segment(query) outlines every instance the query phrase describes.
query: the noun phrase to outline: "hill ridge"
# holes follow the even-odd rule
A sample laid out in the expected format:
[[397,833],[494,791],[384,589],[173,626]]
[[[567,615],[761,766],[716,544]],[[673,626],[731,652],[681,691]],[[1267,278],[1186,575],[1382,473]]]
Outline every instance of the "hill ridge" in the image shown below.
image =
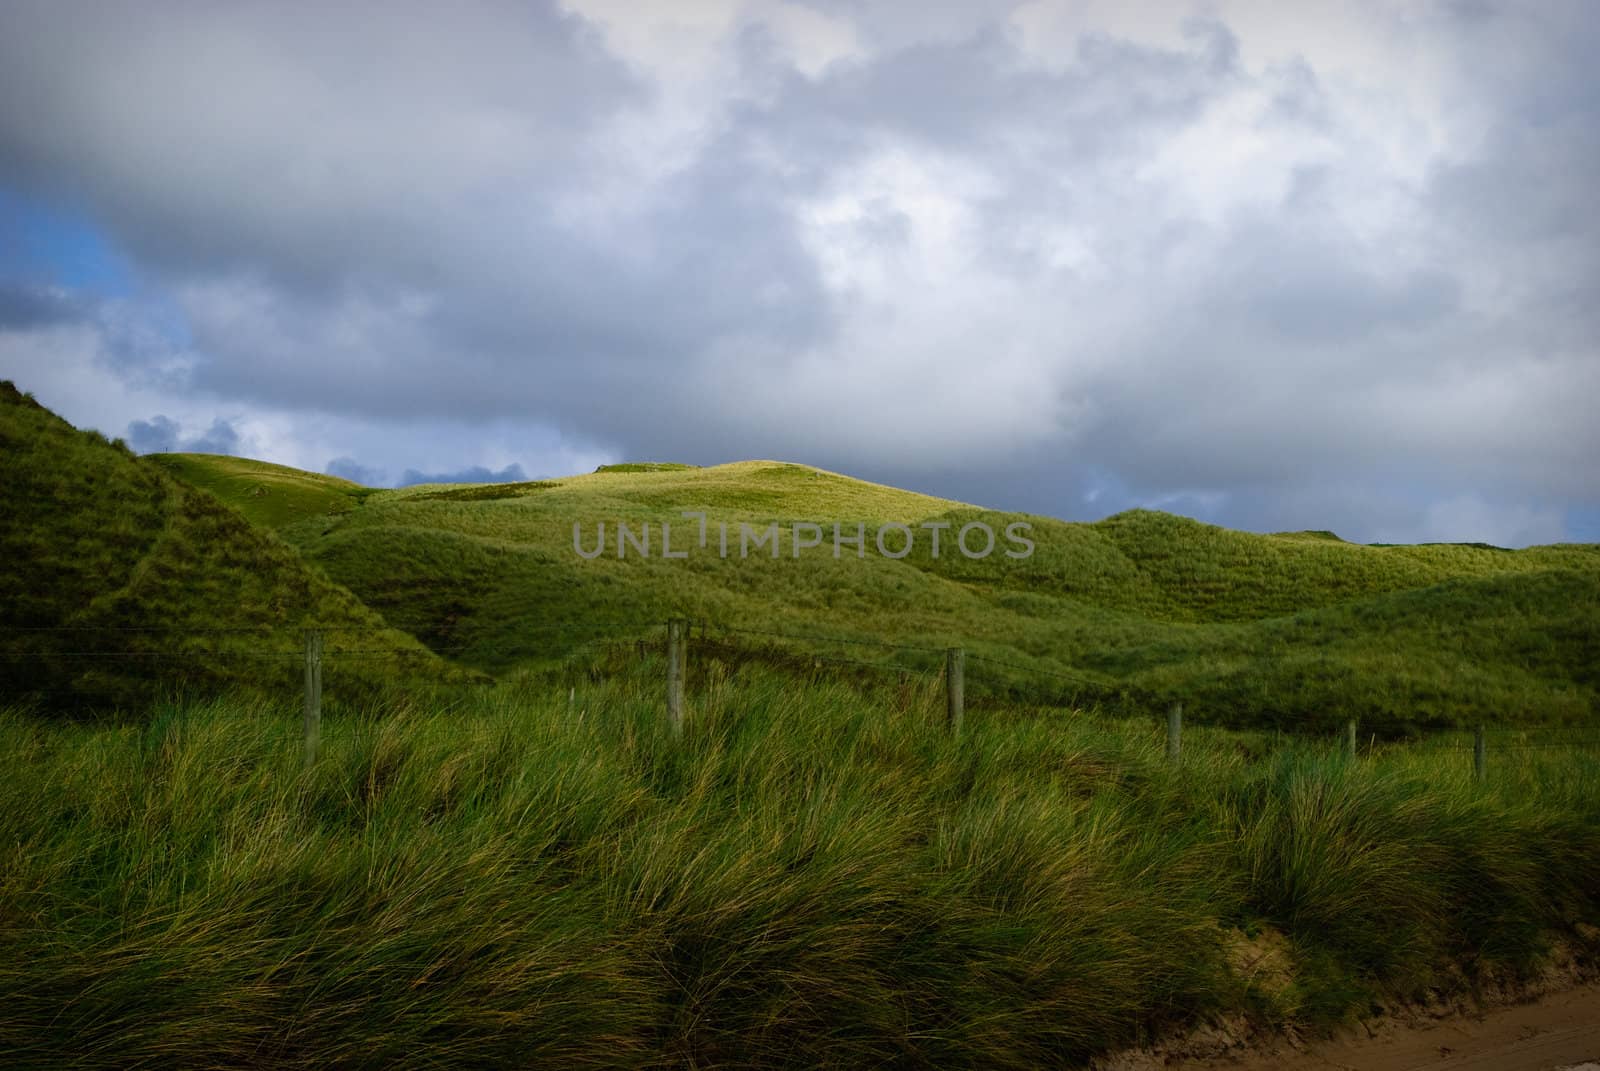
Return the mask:
[[[328,641],[330,652],[375,646],[407,656],[397,680],[460,679],[461,675],[314,565],[272,530],[250,521],[213,496],[94,431],[79,431],[9,382],[0,382],[0,455],[7,477],[0,489],[0,556],[9,566],[0,577],[0,699],[31,695],[54,707],[84,709],[140,702],[174,689],[270,688],[291,695],[303,628],[317,626],[342,630]],[[378,686],[380,673],[345,667],[346,694]]]
[[[1185,696],[1195,713],[1221,720],[1324,719],[1357,709],[1397,722],[1412,714],[1428,723],[1516,711],[1571,720],[1595,715],[1595,687],[1585,667],[1600,620],[1583,593],[1600,571],[1600,547],[1576,545],[1508,551],[1460,545],[1375,547],[1328,538],[1242,532],[1156,510],[1134,508],[1089,523],[995,510],[875,484],[799,463],[759,459],[716,466],[590,474],[512,485],[457,485],[450,496],[424,489],[373,490],[337,516],[309,515],[279,528],[288,541],[407,631],[479,668],[499,672],[580,655],[583,647],[558,639],[529,654],[523,637],[543,628],[580,632],[588,621],[634,620],[643,636],[668,616],[683,615],[733,626],[862,638],[923,648],[962,645],[998,664],[1029,667],[1033,674],[975,677],[973,689],[1037,693],[1058,674],[1109,675],[1132,694]],[[710,523],[779,525],[782,556],[721,558],[714,529],[684,562],[617,555],[612,525],[672,524],[676,547],[682,510],[706,511]],[[950,548],[954,529],[969,522],[1030,524],[1036,550],[1026,559],[968,559]],[[828,541],[795,557],[789,549],[800,520],[863,522],[868,552],[834,555]],[[891,524],[948,523],[943,554],[934,559],[925,538],[904,559],[881,556],[872,541]],[[583,562],[572,549],[574,523],[592,540],[602,521],[611,540],[600,558]],[[912,651],[892,656],[925,670]],[[1517,659],[1539,667],[1532,678]]]
[[[119,585],[100,616],[137,612],[181,580],[173,558],[195,555],[193,526],[252,524],[264,541],[225,568],[281,570],[344,593],[340,610],[475,670],[495,673],[556,667],[586,655],[593,622],[636,622],[629,635],[649,639],[668,616],[686,616],[739,629],[814,636],[817,654],[855,654],[839,642],[881,643],[883,664],[936,673],[935,650],[964,645],[976,656],[969,694],[1091,702],[1136,712],[1178,697],[1199,717],[1242,724],[1360,716],[1390,723],[1447,724],[1482,718],[1593,721],[1599,716],[1600,546],[1572,544],[1509,551],[1461,544],[1368,547],[1322,533],[1250,534],[1147,508],[1079,522],[990,509],[873,483],[799,463],[759,459],[702,468],[645,468],[512,483],[378,489],[248,459],[195,455],[136,458],[97,435],[59,423],[50,434],[71,436],[128,486],[117,494],[123,512],[101,525],[56,514],[76,503],[92,520],[98,507],[69,486],[43,494],[34,522],[123,547],[93,582]],[[685,509],[708,515],[707,545],[678,561],[611,546],[591,561],[574,553],[573,529],[673,524],[676,548]],[[954,532],[971,523],[1029,525],[1035,551],[1023,558],[970,557],[954,548]],[[783,554],[722,557],[714,524],[777,526]],[[832,521],[862,525],[863,547],[797,546],[805,524]],[[881,553],[877,540],[925,525],[944,526],[943,554],[922,537],[903,555]],[[18,455],[17,428],[49,411],[12,402],[0,427],[0,443]],[[183,485],[181,517],[162,507],[164,479]],[[47,542],[21,540],[12,558],[50,560]],[[172,546],[150,546],[159,518],[180,525]],[[1059,683],[1072,674],[1107,684],[1069,693]],[[127,582],[141,547],[150,573]]]

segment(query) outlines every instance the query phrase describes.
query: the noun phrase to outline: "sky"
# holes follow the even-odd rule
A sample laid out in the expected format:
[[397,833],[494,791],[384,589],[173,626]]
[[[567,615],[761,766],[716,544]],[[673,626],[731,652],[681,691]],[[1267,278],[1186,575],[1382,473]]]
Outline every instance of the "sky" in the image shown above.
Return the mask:
[[0,374],[80,426],[125,438],[135,449],[233,452],[385,486],[425,479],[503,480],[576,474],[613,461],[786,459],[978,504],[1085,521],[1141,506],[1253,531],[1328,529],[1356,542],[1483,541],[1511,547],[1600,537],[1600,7],[1587,0],[1295,0],[977,0],[725,0],[299,4],[8,0],[0,9]]

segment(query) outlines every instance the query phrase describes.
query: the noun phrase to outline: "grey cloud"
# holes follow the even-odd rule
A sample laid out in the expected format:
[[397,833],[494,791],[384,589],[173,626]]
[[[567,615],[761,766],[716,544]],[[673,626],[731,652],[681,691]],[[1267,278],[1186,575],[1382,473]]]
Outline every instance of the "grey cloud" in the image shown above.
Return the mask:
[[[993,25],[963,39],[920,44],[814,81],[789,73],[774,100],[746,105],[737,115],[747,137],[779,139],[804,177],[823,175],[843,158],[880,144],[885,134],[910,138],[973,155],[995,153],[1008,168],[1027,167],[1030,179],[1052,168],[1093,165],[1137,149],[1141,140],[1193,117],[1234,74],[1232,59],[1219,59],[1209,30],[1199,48],[1185,52],[1154,50],[1105,36],[1092,36],[1079,43],[1072,65],[1060,71],[1025,66],[1011,38]],[[1050,137],[1036,139],[1019,155],[1016,134],[1048,129]]]
[[323,471],[328,475],[334,476],[369,487],[382,486],[386,483],[387,476],[382,470],[365,466],[348,457],[341,457],[330,460]]
[[[618,92],[586,94],[566,140],[539,144],[540,156],[516,158],[531,184],[511,201],[444,200],[442,215],[409,210],[410,198],[449,184],[425,166],[386,186],[369,160],[348,158],[351,181],[328,192],[279,182],[271,198],[252,191],[264,175],[234,176],[206,153],[155,157],[151,151],[168,137],[168,101],[188,76],[168,75],[160,36],[133,31],[124,64],[152,75],[150,100],[126,102],[128,131],[114,143],[61,139],[22,125],[36,151],[97,153],[80,171],[117,183],[99,196],[126,219],[121,233],[150,261],[208,285],[183,302],[200,359],[191,373],[195,389],[284,406],[313,394],[338,410],[383,416],[422,415],[447,407],[457,415],[514,415],[577,423],[600,437],[638,439],[665,401],[696,407],[694,377],[682,374],[711,346],[732,344],[756,352],[797,352],[827,344],[846,308],[823,287],[812,255],[797,238],[790,200],[812,194],[886,130],[972,154],[985,152],[998,135],[1046,122],[1061,130],[1066,147],[1043,159],[1010,160],[1020,187],[1038,170],[1102,155],[1157,122],[1173,123],[1194,112],[1218,74],[1214,47],[1194,54],[1154,53],[1098,38],[1083,46],[1080,67],[1059,76],[1021,70],[1004,37],[991,27],[965,39],[914,47],[813,85],[791,76],[780,76],[775,99],[738,108],[691,166],[666,179],[643,209],[616,221],[627,242],[615,247],[539,211],[516,211],[517,225],[508,227],[503,213],[572,195],[590,180],[582,145],[585,128],[629,96],[625,76]],[[302,168],[322,165],[326,135],[258,94],[281,78],[257,47],[234,57],[245,74],[216,98],[247,110],[255,123],[247,130],[218,108],[199,109],[205,145],[266,141]],[[425,69],[375,112],[367,95],[316,102],[346,125],[372,117],[380,150],[392,150],[396,131],[382,121],[406,99],[417,102],[414,136],[436,139],[439,110],[423,100],[439,90]],[[65,94],[67,128],[85,122],[84,109],[104,106],[92,81]],[[273,16],[249,8],[245,23],[270,45],[290,32]],[[904,214],[885,203],[873,240],[893,243],[905,230]],[[333,54],[352,27],[336,19],[311,59]],[[541,48],[585,37],[564,20],[552,20]],[[629,389],[596,391],[600,377]],[[144,199],[131,205],[119,191],[132,189]],[[393,84],[394,69],[383,67],[379,83]],[[42,34],[43,52],[62,35]]]
[[148,420],[135,420],[128,425],[125,438],[131,449],[140,454],[177,452],[180,430],[176,422],[163,415],[157,415]]
[[212,424],[206,433],[185,442],[183,449],[188,452],[232,455],[237,453],[241,437],[228,421],[218,418]]
[[7,33],[0,38],[5,84],[23,91],[0,94],[0,171],[16,184],[85,197],[139,260],[177,275],[209,275],[243,270],[305,294],[363,277],[426,279],[434,267],[433,227],[449,228],[480,208],[489,184],[510,208],[529,204],[587,176],[589,125],[640,92],[631,75],[602,51],[583,22],[550,3],[477,5],[442,17],[422,6],[351,4],[316,13],[266,2],[204,9],[176,3],[75,8],[26,1],[6,6]]
[[1392,328],[1422,328],[1456,312],[1460,298],[1460,285],[1450,274],[1434,266],[1406,272],[1396,280],[1386,281],[1362,264],[1359,251],[1340,249],[1323,242],[1293,243],[1281,230],[1237,243],[1240,254],[1251,258],[1230,282],[1244,318],[1261,324],[1285,340],[1313,343],[1349,343]]
[[128,425],[125,439],[136,453],[156,453],[179,452],[236,455],[240,452],[241,437],[230,421],[217,417],[206,432],[196,436],[184,437],[180,425],[169,417],[157,414],[148,420],[135,420]]
[[78,321],[85,317],[80,303],[58,290],[0,281],[0,331],[13,330],[29,330]]
[[[15,4],[0,39],[0,183],[76,197],[178,309],[189,344],[182,360],[153,342],[120,366],[194,397],[379,422],[500,420],[549,426],[628,456],[707,462],[776,454],[968,499],[1082,518],[1150,502],[1179,502],[1220,522],[1338,529],[1354,538],[1520,516],[1500,537],[1540,537],[1560,506],[1600,501],[1600,438],[1584,401],[1600,391],[1600,224],[1589,206],[1600,165],[1600,82],[1588,57],[1600,43],[1582,5],[1431,12],[1425,60],[1455,98],[1449,114],[1483,118],[1482,138],[1415,170],[1394,163],[1370,100],[1390,100],[1409,139],[1445,138],[1399,94],[1350,97],[1349,77],[1302,58],[1249,69],[1250,22],[1195,21],[1172,48],[1091,32],[1047,65],[1028,60],[992,5],[811,5],[852,21],[870,51],[811,78],[789,67],[776,31],[749,25],[728,47],[729,80],[680,154],[655,162],[624,140],[658,101],[655,78],[606,53],[597,29],[553,6],[477,8],[418,33],[416,9],[338,7],[308,17],[277,6],[89,8]],[[405,479],[508,479],[485,469],[436,477],[408,468]],[[1270,177],[1282,146],[1307,146],[1279,181]],[[377,475],[343,456],[339,472]],[[1246,117],[1208,134],[1219,113]],[[227,447],[228,424],[202,440]]]
[[426,473],[413,469],[406,469],[397,486],[406,486],[431,483],[496,483],[522,482],[528,479],[521,465],[513,463],[498,471],[491,470],[483,466],[475,466],[454,472],[440,473]]
[[75,292],[52,285],[0,281],[0,332],[11,332],[21,336],[63,329],[79,329],[92,332],[101,343],[104,360],[120,374],[163,376],[159,366],[173,356],[175,348],[170,336],[174,325],[169,310],[96,295]]

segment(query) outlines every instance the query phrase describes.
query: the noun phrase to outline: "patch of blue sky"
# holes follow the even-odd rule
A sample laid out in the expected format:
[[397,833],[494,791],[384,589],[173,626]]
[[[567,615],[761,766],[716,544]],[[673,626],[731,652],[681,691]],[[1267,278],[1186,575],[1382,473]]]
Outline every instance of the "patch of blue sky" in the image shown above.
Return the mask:
[[62,202],[40,198],[0,186],[0,284],[57,289],[92,306],[109,300],[132,306],[139,321],[173,347],[188,348],[193,342],[181,308],[162,287],[143,277],[132,261],[92,218]]
[[124,298],[134,296],[138,284],[132,266],[92,220],[64,205],[49,203],[0,186],[0,278],[10,282],[62,288],[89,296]]

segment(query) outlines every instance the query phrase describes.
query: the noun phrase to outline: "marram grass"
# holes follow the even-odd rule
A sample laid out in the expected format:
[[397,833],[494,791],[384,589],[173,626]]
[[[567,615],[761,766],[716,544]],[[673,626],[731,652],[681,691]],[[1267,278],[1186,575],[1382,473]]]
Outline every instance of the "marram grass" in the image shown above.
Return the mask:
[[[703,469],[641,464],[551,481],[378,490],[266,463],[200,454],[138,458],[93,432],[79,432],[7,383],[0,389],[0,633],[0,702],[37,695],[59,712],[141,706],[166,689],[280,691],[293,684],[305,626],[326,626],[329,672],[382,679],[391,666],[344,657],[363,650],[404,651],[408,685],[566,664],[596,635],[626,641],[658,634],[669,615],[729,626],[831,637],[828,642],[793,645],[817,654],[871,657],[925,671],[949,644],[969,650],[969,695],[1154,713],[1179,700],[1196,720],[1258,728],[1330,728],[1352,717],[1386,737],[1453,724],[1595,725],[1600,706],[1600,545],[1563,545],[1511,551],[1475,546],[1360,547],[1320,533],[1257,536],[1139,509],[1087,524],[989,511],[783,462],[743,462]],[[801,557],[751,557],[722,559],[714,536],[686,560],[659,557],[664,523],[682,550],[696,530],[683,511],[705,512],[711,524],[779,524],[787,547],[800,522],[863,524],[868,545],[881,524],[949,524],[939,559],[924,532],[906,559],[814,548]],[[968,522],[1032,524],[1033,556],[969,559],[952,549],[952,533]],[[579,558],[571,534],[624,523],[655,532],[655,556]],[[861,648],[836,639],[901,645]]]
[[[1473,723],[1595,724],[1600,704],[1593,668],[1600,656],[1600,546],[1566,545],[1504,550],[1475,545],[1362,546],[1320,533],[1258,536],[1140,509],[1088,524],[984,510],[790,463],[743,462],[704,468],[645,466],[516,484],[350,490],[327,478],[243,460],[176,454],[162,463],[254,517],[276,508],[276,534],[393,625],[468,666],[494,673],[567,660],[597,624],[620,622],[641,636],[674,615],[737,626],[932,647],[959,645],[1022,668],[975,670],[972,686],[1060,702],[1103,700],[1154,712],[1177,699],[1194,715],[1243,727],[1333,726],[1352,716],[1385,732]],[[1002,534],[1011,523],[1029,523],[1035,550],[1028,558],[967,558],[957,551],[957,530],[975,520]],[[913,551],[901,560],[880,555],[874,535],[889,522],[917,530]],[[755,550],[742,559],[739,526],[780,526],[780,558]],[[652,555],[617,557],[617,523],[652,532]],[[793,555],[796,522],[816,522],[827,532],[821,546]],[[864,547],[833,553],[831,526],[848,535],[864,525]],[[591,550],[603,524],[607,549],[591,561],[574,551],[574,524]],[[936,559],[923,522],[950,524]],[[709,525],[704,549],[684,511],[703,512]],[[663,523],[687,559],[661,557]],[[915,665],[914,654],[882,649],[882,658]],[[721,557],[720,524],[730,526],[729,557]],[[1088,696],[1062,674],[1100,686]],[[849,647],[819,645],[818,650],[854,656]]]
[[[1157,733],[1138,724],[972,711],[961,742],[942,733],[937,690],[806,685],[758,667],[711,671],[691,695],[686,735],[675,742],[662,722],[659,664],[634,676],[567,690],[513,682],[450,710],[401,701],[328,719],[318,765],[303,769],[293,709],[244,699],[158,708],[140,725],[48,723],[18,710],[0,714],[0,745],[10,759],[0,794],[0,1050],[15,1067],[1059,1067],[1224,1010],[1323,1024],[1350,1014],[1380,992],[1408,994],[1475,970],[1531,970],[1554,939],[1600,917],[1600,767],[1580,750],[1497,754],[1487,786],[1474,785],[1466,752],[1396,748],[1353,763],[1318,743],[1272,749],[1259,738],[1191,729],[1180,769],[1166,765]],[[1274,984],[1236,972],[1229,951],[1243,936],[1277,931],[1289,951]]]

